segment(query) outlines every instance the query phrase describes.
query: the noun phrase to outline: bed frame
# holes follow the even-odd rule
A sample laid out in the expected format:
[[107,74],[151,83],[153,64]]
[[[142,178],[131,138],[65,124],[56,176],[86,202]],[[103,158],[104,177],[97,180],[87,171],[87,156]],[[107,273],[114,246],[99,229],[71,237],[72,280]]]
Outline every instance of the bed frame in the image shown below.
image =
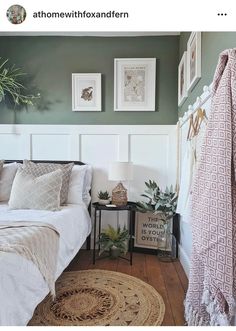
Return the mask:
[[[58,161],[52,160],[29,160],[36,163],[50,163],[61,164],[65,164],[73,162],[76,165],[84,165],[86,164],[80,161],[62,161],[56,160]],[[91,235],[90,233],[86,240],[86,249],[89,250],[90,250],[91,246]],[[11,162],[23,163],[23,160],[4,160],[4,163],[13,163]],[[88,207],[88,211],[91,217],[91,201]]]

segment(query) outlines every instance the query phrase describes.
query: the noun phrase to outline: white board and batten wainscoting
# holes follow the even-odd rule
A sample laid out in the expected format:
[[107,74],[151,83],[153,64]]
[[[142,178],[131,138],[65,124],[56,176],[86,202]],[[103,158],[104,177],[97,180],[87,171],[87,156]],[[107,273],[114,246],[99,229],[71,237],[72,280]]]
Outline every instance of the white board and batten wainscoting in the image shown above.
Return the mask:
[[[93,169],[92,202],[97,200],[97,192],[100,190],[107,190],[111,191],[115,186],[115,182],[108,181],[108,173],[109,163],[113,161],[132,161],[134,165],[134,180],[129,183],[125,183],[128,189],[129,196],[129,200],[133,201],[137,201],[141,199],[140,195],[145,190],[144,181],[151,179],[157,181],[161,187],[165,188],[166,185],[176,184],[176,125],[0,125],[0,159],[21,160],[21,159],[44,160],[78,160],[92,165]],[[117,222],[122,226],[126,220],[126,212],[120,213],[119,216],[112,212],[103,212],[103,225],[110,224],[116,226]]]

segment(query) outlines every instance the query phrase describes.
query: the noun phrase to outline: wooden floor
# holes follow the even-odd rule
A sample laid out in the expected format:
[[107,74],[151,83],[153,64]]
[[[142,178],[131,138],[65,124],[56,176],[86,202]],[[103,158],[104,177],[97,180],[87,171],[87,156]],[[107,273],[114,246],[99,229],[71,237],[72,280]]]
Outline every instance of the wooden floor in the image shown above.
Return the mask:
[[92,263],[92,251],[81,250],[65,271],[74,271],[88,269],[102,269],[121,272],[137,277],[151,285],[161,294],[164,300],[166,309],[164,320],[162,325],[167,326],[183,326],[185,322],[184,317],[183,303],[188,283],[187,278],[179,261],[171,262],[160,262],[155,255],[149,255],[137,253],[133,253],[133,263],[132,267],[127,261],[120,259],[114,260],[106,259],[98,260],[94,266]]

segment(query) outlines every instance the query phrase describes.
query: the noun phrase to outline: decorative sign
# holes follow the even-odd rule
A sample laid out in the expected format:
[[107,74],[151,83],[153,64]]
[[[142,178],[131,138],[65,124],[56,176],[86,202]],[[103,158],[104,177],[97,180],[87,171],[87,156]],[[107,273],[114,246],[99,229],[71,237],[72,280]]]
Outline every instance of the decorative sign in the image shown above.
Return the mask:
[[172,218],[166,223],[163,219],[163,214],[157,214],[157,215],[148,212],[146,213],[136,212],[135,233],[135,241],[134,246],[143,248],[156,249],[168,251],[171,251],[171,242],[172,222]]

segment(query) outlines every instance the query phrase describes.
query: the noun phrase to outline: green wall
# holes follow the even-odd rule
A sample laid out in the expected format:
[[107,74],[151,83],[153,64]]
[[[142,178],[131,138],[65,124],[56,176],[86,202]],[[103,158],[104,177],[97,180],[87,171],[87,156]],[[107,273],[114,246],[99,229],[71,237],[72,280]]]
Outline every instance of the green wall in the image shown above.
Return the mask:
[[[183,104],[179,109],[179,116],[182,116],[185,111],[187,111],[188,104],[192,104],[196,101],[196,97],[200,96],[203,92],[204,85],[208,85],[212,82],[214,74],[218,60],[220,52],[228,48],[232,48],[236,47],[236,32],[202,32],[201,36],[202,40],[202,55],[201,59],[202,61],[201,78],[190,93],[189,92],[188,97]],[[179,61],[182,56],[184,51],[187,50],[187,42],[190,35],[189,32],[185,32],[180,34],[179,53]]]
[[[179,47],[179,36],[130,37],[56,37],[50,36],[42,37],[7,37],[0,37],[0,57],[9,58],[11,63],[24,67],[24,70],[32,76],[32,84],[36,91],[40,91],[42,95],[40,111],[30,109],[17,112],[8,109],[0,102],[0,123],[39,124],[175,124],[178,116],[177,105],[177,74]],[[114,58],[127,58],[144,57],[157,57],[157,65],[156,112],[113,112],[113,103]],[[72,112],[71,97],[71,76],[73,72],[82,73],[97,72],[102,74],[102,112],[87,113],[83,112]]]

